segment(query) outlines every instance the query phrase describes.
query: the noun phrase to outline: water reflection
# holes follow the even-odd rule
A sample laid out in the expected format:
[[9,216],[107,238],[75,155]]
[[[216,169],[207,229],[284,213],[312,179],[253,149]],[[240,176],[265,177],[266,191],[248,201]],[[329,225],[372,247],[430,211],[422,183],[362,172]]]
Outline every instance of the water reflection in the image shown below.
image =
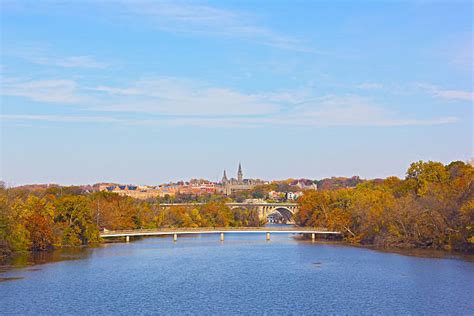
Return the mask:
[[[294,314],[468,314],[474,310],[474,289],[470,280],[474,279],[474,264],[468,261],[438,258],[420,258],[328,243],[295,240],[291,235],[273,234],[270,241],[265,241],[265,234],[228,234],[222,243],[218,235],[184,236],[173,242],[172,237],[146,238],[132,242],[108,244],[92,249],[69,249],[17,259],[16,263],[26,268],[13,269],[2,274],[2,278],[17,278],[0,283],[0,302],[3,310],[10,314],[138,314],[142,313],[151,314]],[[19,304],[20,297],[29,297]],[[40,265],[28,266],[32,263],[44,263]]]
[[[71,260],[75,260],[84,259],[88,258],[93,250],[90,248],[65,248],[52,251],[42,252],[34,252],[19,254],[10,258],[2,265],[0,265],[0,273],[8,271],[12,269],[24,268],[28,271],[36,271],[40,269],[36,266],[43,264],[59,262]],[[31,266],[35,266],[35,268],[31,268]]]

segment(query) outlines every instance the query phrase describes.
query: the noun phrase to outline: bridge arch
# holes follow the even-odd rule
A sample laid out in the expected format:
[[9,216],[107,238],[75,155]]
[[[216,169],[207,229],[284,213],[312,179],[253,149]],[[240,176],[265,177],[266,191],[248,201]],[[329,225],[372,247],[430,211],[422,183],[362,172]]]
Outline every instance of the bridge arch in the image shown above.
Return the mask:
[[[294,203],[271,203],[263,202],[259,203],[233,202],[229,202],[225,204],[231,209],[234,210],[238,209],[249,210],[254,210],[258,212],[258,216],[260,220],[265,220],[271,214],[278,213],[290,223],[294,223],[292,216],[298,211],[298,204]],[[202,205],[205,203],[164,203],[159,205],[164,208],[168,208],[174,206],[195,206]]]
[[267,221],[272,222],[277,218],[280,217],[280,221],[281,220],[285,223],[289,223],[293,222],[293,219],[294,211],[288,207],[284,206],[277,206],[275,207],[269,208],[266,213],[266,217]]

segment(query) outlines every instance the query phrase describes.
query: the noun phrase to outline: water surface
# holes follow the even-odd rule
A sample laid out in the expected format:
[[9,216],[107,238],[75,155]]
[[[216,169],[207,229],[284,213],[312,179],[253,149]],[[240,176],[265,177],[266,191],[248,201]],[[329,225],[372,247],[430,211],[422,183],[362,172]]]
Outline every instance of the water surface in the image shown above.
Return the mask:
[[218,234],[178,238],[175,244],[170,237],[147,238],[129,243],[108,244],[98,248],[76,251],[69,257],[80,259],[55,262],[4,272],[0,278],[22,278],[0,283],[0,305],[2,314],[180,314],[312,314],[317,313],[362,314],[474,314],[474,263],[462,260],[441,258],[420,258],[332,244],[322,244],[296,240],[289,235],[272,235],[272,241],[266,242],[264,234],[226,234],[226,240],[220,243]]

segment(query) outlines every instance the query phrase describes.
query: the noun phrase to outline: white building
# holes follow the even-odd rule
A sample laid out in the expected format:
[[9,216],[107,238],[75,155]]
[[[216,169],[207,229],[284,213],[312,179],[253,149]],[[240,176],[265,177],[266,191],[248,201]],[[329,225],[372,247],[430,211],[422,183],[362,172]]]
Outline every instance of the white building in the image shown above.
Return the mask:
[[296,200],[301,196],[303,195],[303,192],[299,191],[297,192],[287,192],[286,195],[287,200]]

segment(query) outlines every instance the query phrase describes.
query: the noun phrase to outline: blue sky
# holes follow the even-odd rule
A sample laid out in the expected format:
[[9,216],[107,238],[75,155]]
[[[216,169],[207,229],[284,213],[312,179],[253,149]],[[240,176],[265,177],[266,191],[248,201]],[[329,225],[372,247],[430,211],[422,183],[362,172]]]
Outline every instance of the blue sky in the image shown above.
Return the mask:
[[391,175],[403,176],[410,162],[418,160],[469,160],[473,155],[473,10],[471,1],[218,1],[201,2],[169,1],[19,1],[3,0],[1,21],[1,179],[11,185],[42,183],[80,184],[107,181],[124,183],[151,184],[196,177],[217,180],[225,169],[233,176],[240,160],[246,176],[266,179],[305,178],[317,179],[332,176],[385,177]]

